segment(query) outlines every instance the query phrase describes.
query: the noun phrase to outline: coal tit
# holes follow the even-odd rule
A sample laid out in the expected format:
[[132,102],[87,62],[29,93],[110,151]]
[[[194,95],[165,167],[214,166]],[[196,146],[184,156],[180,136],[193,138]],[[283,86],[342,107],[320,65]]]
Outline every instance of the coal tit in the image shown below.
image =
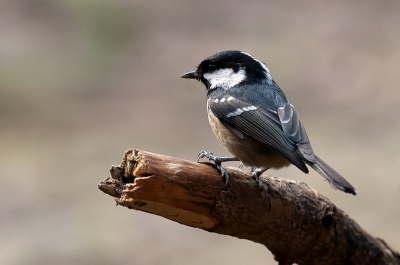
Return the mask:
[[207,90],[207,107],[209,122],[214,133],[221,142],[234,157],[218,157],[204,151],[200,153],[199,158],[205,156],[214,161],[221,173],[228,182],[229,176],[220,162],[239,160],[245,165],[251,168],[256,178],[268,168],[279,169],[293,164],[305,173],[309,172],[306,164],[310,166],[325,178],[333,188],[356,195],[354,187],[314,153],[304,127],[296,110],[273,79],[268,69],[263,63],[244,52],[232,50],[220,52],[205,59],[198,66],[196,71],[189,72],[181,76],[182,78],[197,79],[205,85]]

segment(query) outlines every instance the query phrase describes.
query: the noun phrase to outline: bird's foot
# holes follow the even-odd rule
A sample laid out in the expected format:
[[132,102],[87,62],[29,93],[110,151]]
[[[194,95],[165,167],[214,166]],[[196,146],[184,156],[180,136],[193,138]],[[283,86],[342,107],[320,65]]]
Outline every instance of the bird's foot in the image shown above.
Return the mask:
[[229,175],[225,168],[223,167],[221,163],[223,162],[234,161],[238,161],[240,160],[236,157],[222,157],[214,156],[212,152],[207,152],[203,150],[199,153],[197,161],[199,162],[200,159],[206,157],[210,160],[208,161],[213,161],[217,168],[217,169],[225,179],[225,186],[227,186],[229,181]]
[[261,190],[265,189],[264,188],[262,180],[261,181],[260,177],[267,169],[262,168],[250,167],[251,173],[252,171],[252,176],[257,182]]

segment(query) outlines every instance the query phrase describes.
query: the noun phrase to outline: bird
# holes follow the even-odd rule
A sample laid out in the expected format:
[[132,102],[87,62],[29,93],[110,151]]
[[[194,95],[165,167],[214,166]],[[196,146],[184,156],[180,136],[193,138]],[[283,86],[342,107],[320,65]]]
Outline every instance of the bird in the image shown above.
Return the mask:
[[292,164],[305,173],[309,173],[307,164],[325,178],[333,188],[356,196],[355,188],[331,167],[314,153],[305,129],[296,110],[272,77],[270,72],[266,65],[249,54],[238,50],[229,50],[217,53],[205,59],[198,65],[196,70],[183,74],[181,78],[198,80],[205,85],[207,92],[207,110],[209,122],[213,132],[233,157],[222,157],[214,156],[212,152],[201,151],[197,159],[205,157],[213,161],[228,183],[229,175],[221,163],[228,161],[239,161],[244,165],[250,168],[257,180],[264,171],[271,169],[281,169]]

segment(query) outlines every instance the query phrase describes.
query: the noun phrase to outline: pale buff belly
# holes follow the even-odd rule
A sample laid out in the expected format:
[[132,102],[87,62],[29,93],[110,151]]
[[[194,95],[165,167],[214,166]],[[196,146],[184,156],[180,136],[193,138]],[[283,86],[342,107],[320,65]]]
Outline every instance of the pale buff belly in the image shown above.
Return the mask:
[[251,138],[243,134],[243,140],[234,134],[229,130],[209,111],[209,120],[211,127],[213,131],[216,136],[232,155],[236,156],[243,164],[247,166],[260,168],[267,169],[271,168],[275,169],[279,169],[290,165],[290,162],[273,152],[269,149],[260,144]]

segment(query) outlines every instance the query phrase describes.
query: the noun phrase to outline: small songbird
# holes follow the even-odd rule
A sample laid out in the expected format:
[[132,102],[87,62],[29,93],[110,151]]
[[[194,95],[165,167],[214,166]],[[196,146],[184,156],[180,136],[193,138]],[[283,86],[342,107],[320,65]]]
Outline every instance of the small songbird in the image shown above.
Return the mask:
[[332,168],[314,153],[304,127],[296,110],[273,79],[268,68],[263,63],[244,52],[232,50],[220,52],[205,59],[198,66],[196,71],[188,72],[180,77],[200,80],[207,88],[207,109],[209,122],[214,133],[221,142],[234,157],[218,157],[204,151],[199,154],[199,158],[206,157],[214,161],[218,169],[228,182],[229,175],[220,163],[227,161],[240,161],[245,165],[251,168],[257,180],[260,174],[270,168],[279,169],[293,164],[305,173],[309,172],[306,164],[310,166],[325,178],[333,188],[356,195],[354,187]]

